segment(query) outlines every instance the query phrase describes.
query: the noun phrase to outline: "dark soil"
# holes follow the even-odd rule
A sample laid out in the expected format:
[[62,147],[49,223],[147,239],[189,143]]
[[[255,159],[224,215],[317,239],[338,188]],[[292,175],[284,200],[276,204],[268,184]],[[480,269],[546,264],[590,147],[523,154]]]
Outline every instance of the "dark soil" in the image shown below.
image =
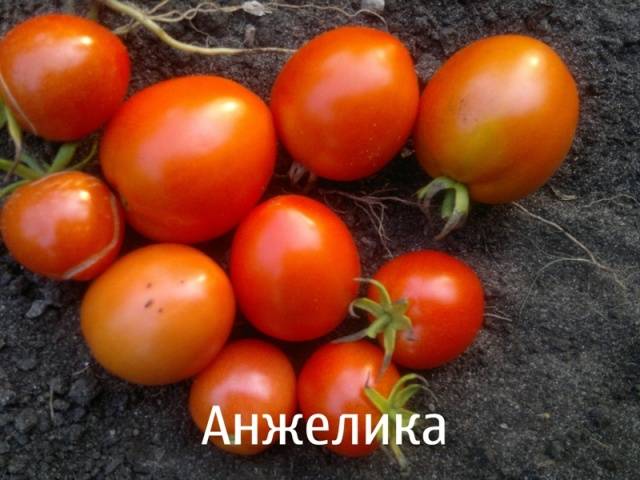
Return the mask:
[[[585,245],[601,265],[589,264],[587,252],[558,228],[527,214],[516,206],[476,207],[466,227],[442,242],[431,241],[435,229],[417,209],[389,200],[384,223],[393,255],[421,248],[439,248],[459,256],[477,269],[486,286],[490,315],[478,339],[466,355],[449,365],[425,374],[438,398],[435,410],[447,418],[446,447],[409,447],[414,475],[436,479],[551,479],[640,478],[640,204],[640,84],[640,9],[636,1],[411,1],[387,0],[383,14],[388,30],[400,37],[412,51],[422,83],[458,48],[478,38],[507,31],[534,35],[552,45],[565,59],[578,82],[582,101],[580,126],[572,150],[563,167],[544,188],[520,203],[529,211],[559,225]],[[214,478],[392,478],[398,470],[382,452],[359,460],[341,458],[312,445],[275,447],[255,458],[238,458],[200,444],[200,435],[185,409],[189,383],[163,388],[143,388],[127,384],[106,374],[91,358],[78,330],[78,307],[85,285],[53,283],[23,271],[2,248],[0,279],[0,477],[44,479],[99,478],[209,479]],[[335,11],[277,9],[261,18],[242,13],[205,15],[171,31],[183,40],[201,42],[207,39],[193,28],[209,33],[212,45],[241,46],[247,26],[254,26],[256,45],[294,47],[330,27],[354,22],[385,29],[381,21],[367,14],[351,18]],[[176,53],[140,29],[126,38],[135,69],[131,92],[165,78],[190,73],[213,73],[233,78],[266,97],[285,56],[276,54],[248,55],[229,58],[203,58]],[[411,155],[400,158],[374,178],[351,184],[321,183],[313,195],[326,200],[350,225],[358,242],[366,272],[370,274],[389,256],[367,214],[349,199],[327,191],[338,190],[359,194],[390,188],[390,194],[408,199],[427,179]],[[84,1],[0,1],[0,31],[35,13],[59,10],[85,12]],[[229,237],[202,247],[225,265]],[[298,363],[312,351],[316,343],[286,347]],[[29,149],[49,156],[52,149],[30,139]],[[425,411],[434,407],[427,398],[415,401],[414,408]],[[113,27],[123,22],[120,17],[103,13],[102,19]],[[269,194],[287,189],[283,178],[276,178]],[[239,319],[238,336],[257,335]],[[354,12],[359,1],[334,2]],[[11,151],[3,133],[0,152],[6,157]],[[337,334],[353,330],[359,323],[351,320]],[[129,248],[144,242],[131,233]]]

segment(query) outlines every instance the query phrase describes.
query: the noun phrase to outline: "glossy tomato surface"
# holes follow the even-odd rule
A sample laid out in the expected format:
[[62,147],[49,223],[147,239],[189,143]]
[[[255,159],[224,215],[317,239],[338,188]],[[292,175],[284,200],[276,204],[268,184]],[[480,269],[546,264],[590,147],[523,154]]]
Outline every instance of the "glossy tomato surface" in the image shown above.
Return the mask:
[[[399,373],[391,363],[381,376],[378,376],[384,354],[379,348],[365,340],[351,343],[333,343],[325,345],[314,352],[304,365],[299,375],[297,391],[300,410],[306,419],[317,413],[325,415],[330,423],[327,431],[316,433],[316,439],[328,441],[327,447],[334,452],[347,456],[362,456],[370,453],[378,447],[377,441],[368,445],[365,441],[365,415],[371,415],[371,425],[377,425],[381,415],[364,393],[365,386],[370,386],[386,398],[399,378]],[[357,444],[352,442],[351,422],[346,422],[342,443],[333,446],[332,440],[337,440],[340,421],[340,415],[353,414],[358,416]]]
[[31,271],[54,279],[65,280],[89,280],[99,274],[112,263],[119,253],[124,233],[124,216],[117,200],[104,183],[94,176],[79,172],[62,172],[45,177],[22,186],[11,195],[2,208],[0,226],[3,240],[13,257]]
[[212,76],[191,76],[164,81],[143,90],[129,99],[108,126],[101,145],[100,160],[106,178],[122,197],[128,220],[134,228],[144,235],[158,241],[192,243],[207,240],[223,234],[236,225],[256,203],[264,191],[273,173],[276,151],[275,133],[269,109],[259,97],[234,81]]
[[388,33],[364,27],[340,27],[315,37],[294,54],[281,71],[272,90],[271,105],[279,137],[292,157],[316,175],[334,180],[353,180],[373,174],[387,164],[402,147],[410,134],[416,117],[419,99],[418,81],[410,54],[400,41]]
[[301,341],[319,337],[332,331],[346,316],[349,303],[354,299],[358,289],[354,279],[360,275],[359,255],[350,232],[338,216],[319,202],[303,196],[283,195],[271,199],[258,206],[240,225],[233,241],[231,255],[231,278],[240,308],[249,321],[263,333],[282,340]]
[[23,128],[46,139],[57,141],[77,140],[100,128],[115,112],[122,102],[127,91],[130,75],[130,62],[126,48],[119,38],[108,29],[93,21],[72,15],[49,14],[29,19],[10,30],[0,42],[0,94]]
[[[267,439],[270,427],[262,415],[267,413],[277,423],[282,414],[290,421],[296,409],[296,377],[292,366],[285,354],[275,347],[263,341],[251,339],[245,339],[227,345],[207,368],[196,377],[191,389],[189,407],[193,419],[202,432],[206,430],[212,406],[218,405],[232,444],[236,441],[238,436],[235,431],[235,416],[239,415],[244,426],[250,426],[252,413],[258,415],[257,432],[257,444],[252,444],[251,432],[247,431],[238,432],[240,436],[240,445],[226,445],[220,436],[211,437],[210,441],[220,448],[236,454],[249,455],[260,453],[269,446],[261,444]],[[212,423],[212,433],[221,429],[217,421]],[[271,440],[278,441],[277,435]]]
[[517,35],[502,35],[479,40],[457,52],[436,73],[429,82],[422,96],[415,134],[416,153],[421,164],[432,177],[447,176],[468,186],[472,199],[486,203],[501,203],[516,200],[538,189],[559,167],[570,148],[578,120],[579,100],[575,81],[560,57],[547,45],[533,38]]
[[130,382],[147,385],[169,384],[185,379],[197,373],[207,365],[224,345],[230,332],[235,312],[232,288],[223,270],[206,255],[190,247],[172,244],[157,244],[134,251],[123,257],[115,263],[90,286],[83,300],[81,308],[81,326],[84,337],[97,361],[112,374]]
[[[384,264],[374,277],[386,287],[393,301],[404,299],[408,301],[409,307],[406,313],[412,321],[413,333],[412,337],[405,331],[398,334],[393,357],[393,361],[399,365],[415,369],[433,368],[452,360],[461,354],[473,341],[483,322],[484,306],[484,296],[481,282],[473,270],[464,263],[449,255],[435,251],[420,251],[399,256]],[[379,291],[371,286],[367,295],[376,301],[380,300]]]

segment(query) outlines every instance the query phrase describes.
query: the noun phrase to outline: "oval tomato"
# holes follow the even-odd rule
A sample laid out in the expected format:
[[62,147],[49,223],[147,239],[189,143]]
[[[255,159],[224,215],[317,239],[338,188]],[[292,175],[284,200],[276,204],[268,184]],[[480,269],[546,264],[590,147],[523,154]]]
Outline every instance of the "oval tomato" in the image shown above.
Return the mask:
[[344,319],[350,302],[357,293],[357,285],[354,280],[360,273],[359,255],[350,232],[337,215],[317,201],[297,195],[285,195],[270,199],[257,207],[240,225],[232,244],[230,269],[232,281],[241,310],[250,322],[263,333],[283,340],[298,341],[313,339],[329,333]]
[[[417,157],[424,169],[434,178],[443,177],[455,182],[459,191],[482,203],[506,203],[523,197],[541,187],[561,164],[571,146],[578,118],[579,102],[575,81],[560,57],[549,47],[536,39],[519,35],[500,35],[477,41],[459,51],[440,68],[429,82],[422,96],[414,137]],[[442,185],[433,183],[441,188],[422,193],[428,197],[445,188],[453,188],[454,184]]]
[[[243,455],[253,455],[263,451],[269,446],[261,444],[267,439],[270,428],[263,415],[268,414],[277,423],[283,414],[289,422],[296,409],[296,378],[292,365],[284,354],[278,349],[264,341],[248,339],[235,342],[228,345],[219,353],[211,364],[196,377],[191,389],[189,407],[193,420],[202,431],[206,430],[213,405],[218,405],[227,430],[230,436],[231,444],[225,444],[222,437],[212,437],[211,441],[218,447],[230,452]],[[236,437],[234,428],[236,415],[239,415],[243,426],[251,426],[251,417],[258,414],[257,433],[257,444],[252,444],[251,432],[245,431],[240,432],[240,438]],[[212,431],[217,431],[220,427],[215,421],[212,425]],[[235,445],[235,440],[241,443]]]
[[131,382],[146,385],[158,385],[176,382],[192,376],[206,366],[223,346],[230,332],[235,310],[232,288],[223,270],[211,259],[199,251],[187,246],[168,244],[158,244],[139,249],[123,257],[114,264],[90,286],[83,300],[81,308],[81,326],[84,337],[98,363],[114,375]]
[[[466,350],[473,341],[482,325],[484,309],[484,298],[482,284],[473,270],[464,263],[449,255],[435,251],[419,251],[399,256],[384,264],[373,278],[384,286],[391,302],[384,300],[385,294],[375,285],[370,285],[367,298],[379,303],[382,309],[378,317],[387,318],[379,324],[379,339],[381,344],[390,346],[387,354],[393,353],[393,361],[399,365],[414,369],[434,368],[454,359]],[[411,330],[407,329],[408,323],[403,323],[399,315],[405,315],[410,319]],[[388,342],[383,341],[385,336],[392,335]],[[378,320],[373,316],[369,316],[370,321]]]
[[[380,419],[381,413],[365,394],[365,387],[369,386],[386,398],[400,377],[395,367],[391,364],[380,377],[379,373],[383,358],[383,353],[379,348],[365,341],[350,343],[331,343],[320,348],[306,361],[299,375],[297,392],[300,410],[306,419],[315,414],[321,414],[327,417],[329,429],[315,433],[317,440],[328,440],[327,448],[342,455],[355,457],[369,454],[378,448],[378,442],[365,443],[365,415],[371,415],[371,425],[376,425]],[[343,441],[334,445],[331,440],[337,440],[340,421],[340,415],[353,414],[358,416],[357,444],[352,442],[352,422],[345,422]]]
[[277,78],[272,90],[271,107],[280,139],[293,158],[316,175],[335,180],[353,180],[373,174],[387,164],[402,147],[410,134],[417,114],[419,95],[418,81],[410,54],[401,42],[388,33],[364,27],[340,27],[320,35],[308,42],[287,62]]
[[95,277],[111,264],[118,254],[122,243],[124,231],[124,220],[122,210],[117,200],[104,183],[97,178],[81,172],[62,172],[45,177],[22,186],[11,195],[2,208],[0,223],[0,229],[6,246],[15,259],[27,268],[39,274],[56,279],[88,280]]
[[77,140],[100,128],[115,112],[122,102],[127,91],[130,75],[130,62],[126,48],[116,35],[97,23],[77,16],[54,14],[48,14],[29,19],[10,30],[0,42],[0,94],[23,128],[46,139],[57,141]]
[[222,235],[236,225],[259,200],[272,175],[276,157],[276,141],[270,111],[258,96],[233,81],[214,76],[191,76],[164,81],[143,90],[129,99],[108,126],[101,144],[100,159],[105,176],[122,197],[128,220],[135,229],[154,240],[187,243],[203,241]]

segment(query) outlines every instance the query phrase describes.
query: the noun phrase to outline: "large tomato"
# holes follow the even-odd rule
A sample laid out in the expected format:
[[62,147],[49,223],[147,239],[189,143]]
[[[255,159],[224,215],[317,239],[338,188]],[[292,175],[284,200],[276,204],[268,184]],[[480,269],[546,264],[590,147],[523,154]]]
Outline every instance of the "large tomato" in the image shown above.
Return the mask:
[[123,257],[115,263],[90,286],[83,300],[81,308],[81,325],[83,334],[96,360],[109,372],[128,381],[146,385],[168,384],[185,379],[197,373],[207,365],[224,345],[230,332],[235,311],[232,287],[223,270],[211,259],[199,251],[187,246],[171,244],[156,244],[135,251]]
[[484,298],[482,284],[473,270],[464,263],[445,253],[434,251],[418,251],[397,257],[384,264],[374,276],[374,282],[380,282],[369,286],[368,299],[378,303],[377,308],[371,308],[371,302],[356,301],[353,307],[364,306],[374,327],[362,332],[361,336],[378,336],[380,342],[396,364],[415,369],[434,368],[456,358],[471,344],[482,324],[484,311]]
[[67,141],[79,139],[99,128],[112,116],[120,105],[127,91],[130,74],[130,62],[126,48],[116,35],[98,23],[79,17],[69,15],[49,14],[30,19],[20,24],[7,33],[0,43],[0,94],[23,128],[48,140]]
[[64,172],[50,175],[22,186],[11,195],[2,208],[0,225],[2,236],[6,246],[17,261],[32,271],[54,279],[88,280],[96,276],[109,266],[118,255],[124,235],[124,217],[118,201],[103,182],[97,178],[81,172]]
[[419,95],[418,81],[410,54],[400,41],[388,33],[364,27],[340,27],[320,35],[303,46],[286,64],[280,73],[272,90],[271,105],[280,139],[293,158],[316,175],[335,180],[353,180],[373,174],[387,164],[402,147],[410,134],[417,114]]
[[240,308],[250,322],[262,332],[277,338],[290,341],[308,340],[327,334],[337,326],[346,316],[349,304],[357,293],[357,285],[354,279],[360,275],[359,255],[350,232],[337,215],[317,201],[298,195],[285,195],[273,198],[257,207],[240,225],[233,241],[231,255],[231,278]]
[[225,233],[238,223],[258,201],[273,173],[276,151],[275,133],[269,109],[260,98],[242,86],[228,79],[210,76],[191,76],[164,81],[143,90],[129,99],[108,126],[101,145],[100,158],[105,176],[122,197],[128,220],[135,229],[154,240],[187,243],[203,241]]
[[429,82],[422,96],[415,134],[416,154],[422,166],[435,179],[433,189],[422,192],[428,199],[443,189],[456,189],[459,193],[456,205],[459,217],[466,213],[466,195],[479,202],[492,204],[514,201],[532,192],[545,183],[561,164],[571,146],[578,118],[579,102],[575,81],[563,61],[550,47],[535,39],[519,35],[500,35],[477,41],[459,51],[440,68]]
[[[229,344],[219,353],[211,364],[196,377],[191,389],[189,407],[193,420],[202,431],[206,430],[213,405],[218,406],[231,442],[225,445],[223,437],[214,436],[210,440],[218,447],[233,453],[251,455],[259,453],[269,447],[264,444],[271,429],[263,415],[270,415],[274,422],[279,422],[282,414],[289,422],[296,409],[296,377],[292,366],[283,352],[264,341],[246,339]],[[250,431],[234,432],[236,414],[240,417],[243,426],[251,425],[251,415],[258,415],[257,432],[257,443],[253,445]],[[212,422],[212,431],[218,431],[221,426],[216,422]]]

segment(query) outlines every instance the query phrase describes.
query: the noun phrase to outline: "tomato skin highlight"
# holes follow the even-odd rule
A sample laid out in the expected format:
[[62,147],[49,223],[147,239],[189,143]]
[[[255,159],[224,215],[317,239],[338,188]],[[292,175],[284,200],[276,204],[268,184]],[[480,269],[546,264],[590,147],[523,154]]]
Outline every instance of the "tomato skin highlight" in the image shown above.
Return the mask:
[[[393,301],[404,299],[410,303],[406,314],[411,318],[413,330],[413,339],[409,339],[406,331],[398,332],[393,358],[396,364],[413,369],[425,369],[437,367],[456,358],[466,350],[473,341],[482,325],[484,312],[484,297],[482,285],[474,271],[463,262],[449,255],[435,251],[419,251],[399,256],[384,264],[373,278],[385,285]],[[371,286],[368,292],[368,297],[378,302],[380,298],[379,292]],[[382,345],[382,336],[378,337]]]
[[547,45],[533,38],[520,35],[499,35],[474,42],[456,53],[431,78],[422,96],[414,137],[418,160],[431,177],[445,176],[467,185],[471,198],[479,202],[492,204],[509,202],[522,198],[541,187],[559,167],[570,149],[578,120],[579,100],[575,81],[561,58]]
[[79,172],[61,172],[29,183],[17,189],[6,201],[1,211],[0,228],[5,245],[16,260],[30,270],[41,275],[58,280],[90,280],[107,268],[116,258],[120,250],[124,234],[124,215],[117,200],[104,183],[94,176]]
[[123,197],[128,220],[133,227],[148,238],[163,242],[196,243],[222,235],[236,225],[252,208],[262,195],[273,173],[276,155],[275,131],[269,109],[259,97],[236,82],[215,76],[191,76],[168,80],[146,88],[129,99],[108,126],[101,144],[100,159],[105,177]]
[[354,279],[360,275],[359,255],[351,234],[340,218],[323,204],[306,197],[295,195],[282,195],[271,199],[258,206],[239,226],[232,244],[230,267],[232,282],[240,308],[249,321],[260,331],[275,338],[290,341],[303,341],[319,337],[332,331],[346,316],[349,303],[355,298],[358,288]]
[[279,137],[292,157],[316,175],[333,180],[347,181],[369,176],[384,167],[400,150],[411,133],[418,109],[419,95],[418,81],[410,54],[400,41],[388,33],[365,27],[339,27],[314,38],[297,51],[282,69],[272,89],[271,106]]
[[[313,414],[320,413],[326,416],[329,422],[329,428],[326,432],[318,431],[315,436],[320,440],[328,440],[327,448],[334,452],[345,456],[354,457],[367,455],[378,448],[378,442],[365,444],[365,415],[370,413],[374,427],[382,415],[365,395],[364,388],[367,383],[386,398],[401,376],[392,363],[379,378],[378,376],[384,353],[373,344],[364,340],[350,343],[332,343],[324,345],[314,352],[304,365],[299,375],[297,391],[299,406],[304,417],[308,419]],[[345,414],[358,414],[358,445],[351,443],[351,428],[345,428],[342,444],[333,445],[331,441],[337,439],[339,424],[339,416]],[[346,422],[346,427],[350,426],[352,422]]]
[[130,77],[130,62],[127,49],[118,37],[109,30],[96,22],[72,15],[50,14],[32,18],[18,25],[8,32],[0,42],[0,94],[23,128],[46,139],[56,141],[70,141],[82,138],[103,126],[115,112],[125,97]]
[[[229,344],[219,353],[211,364],[196,377],[192,385],[189,400],[189,407],[193,420],[202,432],[206,430],[212,405],[219,405],[229,436],[234,434],[234,423],[236,413],[242,415],[242,425],[250,425],[252,414],[258,414],[258,445],[251,445],[251,433],[246,431],[241,432],[241,445],[225,445],[221,437],[212,437],[210,441],[220,448],[229,452],[242,455],[254,455],[266,450],[270,445],[262,445],[270,430],[267,422],[261,415],[269,413],[275,422],[279,422],[279,415],[285,415],[289,422],[296,411],[296,377],[292,366],[285,354],[275,347],[264,341],[252,339],[245,339]],[[218,430],[219,426],[214,422],[213,429]]]
[[139,249],[121,258],[91,284],[83,300],[80,313],[82,333],[94,357],[110,373],[129,382],[145,385],[161,385],[181,381],[199,372],[208,364],[223,346],[229,335],[235,312],[232,288],[224,271],[212,260],[200,251],[187,246],[171,244],[156,244]]

